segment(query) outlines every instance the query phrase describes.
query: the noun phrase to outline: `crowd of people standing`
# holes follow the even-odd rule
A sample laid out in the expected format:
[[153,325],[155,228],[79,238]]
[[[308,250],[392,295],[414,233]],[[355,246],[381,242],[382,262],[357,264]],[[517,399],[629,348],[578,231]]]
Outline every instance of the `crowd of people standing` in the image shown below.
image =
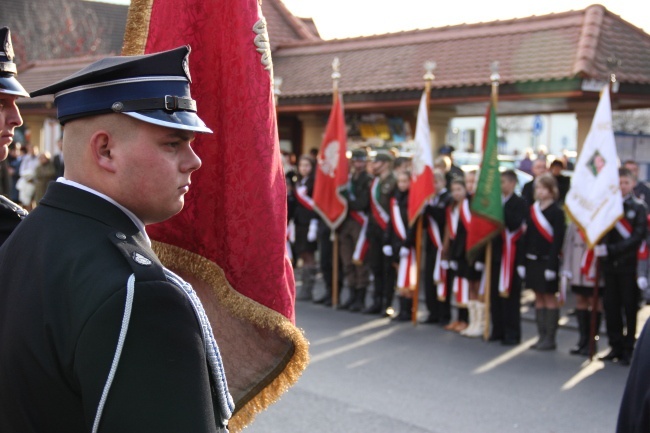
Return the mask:
[[[634,161],[626,161],[618,171],[625,215],[594,249],[589,249],[580,228],[569,221],[562,208],[572,179],[564,174],[565,162],[559,159],[549,162],[546,157],[530,161],[533,180],[521,186],[514,170],[501,171],[501,189],[505,223],[501,233],[492,239],[492,260],[487,274],[485,251],[468,258],[466,238],[471,219],[470,204],[475,191],[478,172],[464,172],[453,163],[451,146],[445,146],[435,161],[435,196],[429,200],[423,211],[421,283],[428,315],[420,323],[439,325],[467,337],[479,337],[485,334],[487,295],[490,308],[489,339],[507,346],[521,344],[521,298],[523,289],[531,289],[535,295],[534,304],[538,338],[532,348],[542,351],[555,350],[561,307],[569,290],[575,297],[575,314],[579,332],[578,342],[569,352],[588,356],[591,312],[597,317],[597,332],[604,314],[610,351],[602,359],[628,365],[634,348],[636,331],[636,319],[644,291],[648,288],[647,211],[650,189],[642,182],[637,182],[638,167]],[[390,317],[397,322],[411,320],[415,279],[412,271],[415,258],[416,231],[408,225],[407,211],[410,182],[409,161],[388,150],[378,150],[372,159],[368,150],[362,148],[352,151],[349,181],[345,192],[348,202],[348,214],[337,230],[341,273],[336,287],[347,289],[347,296],[341,299],[338,309]],[[312,200],[315,170],[314,154],[300,156],[297,172],[287,166],[290,238],[300,280],[297,300],[331,305],[332,277],[332,233],[314,211]],[[318,298],[314,295],[315,254],[318,249],[326,293]],[[594,300],[595,265],[598,260],[601,266],[599,298]]]

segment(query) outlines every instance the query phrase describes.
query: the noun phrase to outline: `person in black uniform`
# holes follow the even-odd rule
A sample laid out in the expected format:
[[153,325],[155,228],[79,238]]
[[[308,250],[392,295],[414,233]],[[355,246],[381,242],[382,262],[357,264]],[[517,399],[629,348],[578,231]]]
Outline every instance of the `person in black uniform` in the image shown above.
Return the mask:
[[[15,77],[17,73],[16,66],[13,60],[14,56],[9,29],[3,26],[0,30],[0,41],[1,45],[0,58],[0,161],[4,161],[9,153],[9,146],[13,140],[14,129],[23,123],[16,101],[20,97],[29,97],[29,95]],[[27,214],[25,210],[0,194],[0,245],[2,245],[16,227]]]
[[298,162],[298,179],[293,189],[296,205],[293,214],[293,218],[295,229],[295,241],[293,248],[295,255],[302,260],[301,272],[302,276],[300,289],[296,296],[296,300],[313,300],[313,289],[316,272],[314,254],[317,248],[317,240],[319,220],[317,215],[313,208],[313,202],[312,198],[314,185],[314,172],[315,160],[307,155],[302,155]]
[[[620,188],[623,199],[624,217],[604,237],[600,244],[594,248],[595,255],[600,258],[605,280],[605,290],[603,296],[608,341],[611,348],[610,352],[601,359],[611,361],[619,361],[621,365],[629,365],[635,342],[637,315],[639,304],[639,292],[636,279],[637,259],[637,252],[647,233],[647,210],[645,204],[634,196],[633,191],[635,180],[633,174],[626,168],[619,169]],[[625,319],[626,334],[623,333],[623,316]]]
[[617,425],[616,433],[645,433],[650,431],[650,407],[648,403],[650,400],[650,371],[647,369],[650,364],[650,321],[647,321],[634,350],[630,371],[627,380],[620,406]]
[[[427,234],[425,238],[426,250],[426,256],[424,280],[425,300],[429,315],[422,323],[447,325],[451,319],[450,303],[445,301],[450,297],[445,294],[446,270],[441,269],[442,253],[442,241],[444,237],[446,222],[446,210],[452,198],[446,187],[445,173],[435,169],[434,174],[436,195],[425,208],[425,222]],[[438,293],[438,286],[443,293]]]
[[454,331],[459,333],[467,329],[469,320],[468,308],[470,289],[470,284],[475,284],[478,293],[478,284],[482,275],[468,261],[466,255],[466,242],[468,229],[471,222],[471,214],[469,208],[469,197],[464,178],[454,177],[450,185],[452,199],[447,208],[447,220],[443,242],[442,267],[449,270],[447,274],[448,287],[450,288],[447,298],[454,296],[458,310],[457,320],[447,325],[444,329]]
[[535,178],[535,203],[531,206],[526,218],[526,230],[523,241],[523,254],[518,254],[519,257],[525,257],[525,266],[517,266],[520,277],[525,278],[526,287],[534,290],[535,296],[536,319],[539,336],[538,341],[531,347],[539,350],[555,350],[556,346],[555,336],[559,325],[559,306],[557,295],[559,290],[558,277],[560,262],[560,258],[566,227],[565,214],[556,202],[559,195],[556,180],[549,172]]
[[408,263],[409,255],[414,259],[412,252],[415,242],[415,230],[408,225],[408,200],[411,181],[411,175],[409,171],[404,171],[397,174],[396,179],[396,189],[390,201],[390,213],[389,222],[385,234],[382,250],[384,255],[391,259],[393,268],[403,267],[402,271],[404,276],[402,281],[394,279],[386,283],[392,285],[391,292],[393,292],[396,282],[399,293],[399,311],[392,319],[398,321],[410,321],[412,316],[414,281],[407,276],[411,268]]
[[527,208],[523,199],[515,193],[517,178],[516,173],[510,169],[501,174],[501,185],[505,227],[501,234],[492,240],[491,291],[491,302],[490,306],[492,325],[490,341],[500,341],[504,345],[518,345],[521,339],[521,280],[515,269],[515,261],[518,254],[517,248],[522,246],[520,240],[523,233],[523,225],[527,212]]
[[227,431],[227,423],[234,409],[215,338],[202,306],[192,287],[161,265],[150,244],[144,225],[168,219],[182,209],[192,173],[202,165],[191,145],[196,132],[212,132],[196,114],[196,105],[189,92],[188,47],[184,46],[170,51],[142,56],[104,58],[54,85],[32,92],[32,96],[55,94],[58,118],[65,125],[64,144],[67,177],[51,184],[40,205],[24,220],[0,249],[0,318],[0,432],[134,432],[138,431],[211,433]]
[[348,309],[353,312],[361,312],[365,307],[365,299],[367,287],[369,283],[369,269],[365,262],[355,263],[354,252],[363,228],[363,219],[368,217],[368,212],[370,205],[370,187],[371,179],[366,169],[367,167],[368,151],[364,148],[352,151],[352,171],[349,176],[348,186],[344,192],[348,202],[348,214],[338,229],[339,233],[339,239],[340,255],[346,280],[350,293],[346,301],[339,306],[342,309]]
[[377,314],[386,315],[388,310],[392,307],[395,279],[395,270],[392,264],[392,260],[384,255],[382,251],[384,240],[390,217],[390,199],[394,195],[396,187],[396,179],[392,171],[393,155],[387,151],[378,151],[371,166],[375,176],[372,182],[370,190],[370,206],[371,210],[369,220],[367,235],[369,243],[368,258],[374,278],[373,282],[374,286],[373,303],[363,310],[363,314]]

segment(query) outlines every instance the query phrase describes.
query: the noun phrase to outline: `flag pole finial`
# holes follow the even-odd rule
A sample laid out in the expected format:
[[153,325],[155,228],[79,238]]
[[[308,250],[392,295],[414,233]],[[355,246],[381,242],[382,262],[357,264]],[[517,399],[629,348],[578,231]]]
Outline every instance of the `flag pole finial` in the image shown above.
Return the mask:
[[491,73],[490,77],[491,83],[491,88],[492,90],[491,95],[494,106],[496,107],[498,98],[498,90],[499,84],[501,77],[499,73],[499,61],[493,61],[490,66]]
[[427,107],[429,106],[431,86],[432,82],[435,78],[434,71],[436,67],[436,62],[431,60],[427,60],[424,64],[425,73],[423,77],[425,84],[425,91],[427,99]]
[[332,72],[331,77],[333,81],[333,98],[335,101],[338,96],[338,84],[341,77],[340,68],[340,62],[338,57],[335,57],[332,62],[331,67],[332,65]]
[[622,64],[622,60],[613,55],[613,56],[607,58],[607,65],[609,73],[609,80],[610,88],[612,93],[616,93],[618,90],[619,83],[617,80],[616,73]]

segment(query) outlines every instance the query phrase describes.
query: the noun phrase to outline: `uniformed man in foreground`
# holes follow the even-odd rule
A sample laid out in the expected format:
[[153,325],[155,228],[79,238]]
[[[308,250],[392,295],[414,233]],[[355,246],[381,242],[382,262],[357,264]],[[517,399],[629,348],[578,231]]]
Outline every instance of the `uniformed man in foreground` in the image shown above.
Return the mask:
[[192,287],[163,267],[152,250],[144,225],[166,220],[181,210],[194,173],[202,164],[191,147],[195,134],[212,132],[197,115],[195,101],[190,97],[189,46],[146,56],[105,58],[61,81],[35,92],[31,96],[54,94],[58,118],[64,125],[65,178],[51,184],[39,207],[21,223],[0,250],[0,372],[0,432],[47,432],[225,432],[234,406],[226,384],[221,359],[209,322]]
[[[12,142],[15,128],[21,126],[23,122],[16,102],[19,97],[29,97],[29,95],[16,78],[17,72],[16,66],[13,61],[14,55],[10,35],[10,30],[4,26],[0,31],[0,157],[0,161],[5,160],[9,153],[9,146]],[[0,194],[0,245],[2,245],[9,235],[27,214],[25,210]]]

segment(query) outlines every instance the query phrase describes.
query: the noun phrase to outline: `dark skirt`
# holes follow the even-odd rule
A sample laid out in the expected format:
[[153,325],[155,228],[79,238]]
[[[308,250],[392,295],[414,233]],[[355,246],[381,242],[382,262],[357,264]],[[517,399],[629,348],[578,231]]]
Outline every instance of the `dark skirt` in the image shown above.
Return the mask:
[[470,265],[466,260],[460,260],[458,263],[458,272],[459,276],[465,278],[469,281],[480,281],[482,276],[482,271],[476,271],[474,266]]
[[[593,297],[594,289],[593,287],[580,286],[572,285],[571,288],[571,292],[586,297]],[[599,298],[602,297],[604,289],[603,285],[600,285],[599,290]]]
[[559,290],[559,272],[555,280],[549,281],[546,280],[544,274],[546,269],[548,269],[548,260],[542,259],[531,260],[530,258],[526,258],[526,264],[525,287],[533,290],[536,292],[548,294],[557,293]]
[[314,253],[317,248],[317,241],[311,242],[307,241],[307,236],[309,229],[309,225],[295,225],[295,242],[293,245],[293,251],[296,256],[296,260],[303,252],[309,252]]

